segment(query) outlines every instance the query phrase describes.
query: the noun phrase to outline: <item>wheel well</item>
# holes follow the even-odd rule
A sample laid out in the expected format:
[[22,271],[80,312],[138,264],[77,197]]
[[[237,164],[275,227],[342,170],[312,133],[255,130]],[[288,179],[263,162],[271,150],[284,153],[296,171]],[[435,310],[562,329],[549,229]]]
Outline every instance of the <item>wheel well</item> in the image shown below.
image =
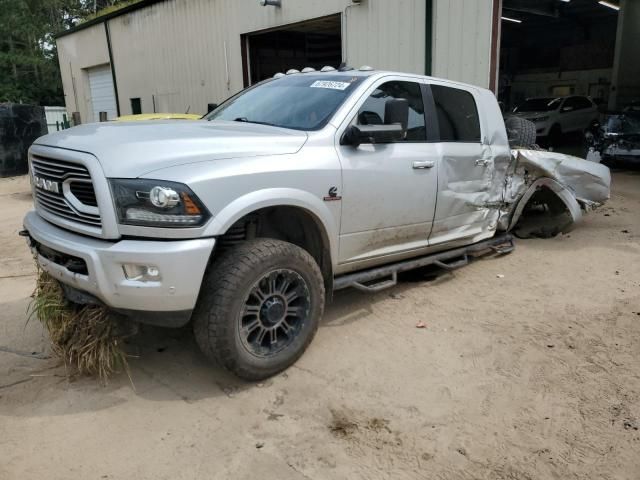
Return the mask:
[[219,251],[223,251],[241,242],[255,238],[271,238],[289,242],[305,250],[315,259],[323,274],[327,297],[331,296],[333,278],[330,245],[326,231],[317,217],[303,208],[288,206],[276,206],[261,209],[246,215],[234,223],[223,235],[218,238]]
[[573,218],[569,209],[562,199],[552,190],[545,186],[540,186],[527,201],[516,223],[512,228],[513,234],[520,238],[549,238],[567,230],[569,226],[573,223]]

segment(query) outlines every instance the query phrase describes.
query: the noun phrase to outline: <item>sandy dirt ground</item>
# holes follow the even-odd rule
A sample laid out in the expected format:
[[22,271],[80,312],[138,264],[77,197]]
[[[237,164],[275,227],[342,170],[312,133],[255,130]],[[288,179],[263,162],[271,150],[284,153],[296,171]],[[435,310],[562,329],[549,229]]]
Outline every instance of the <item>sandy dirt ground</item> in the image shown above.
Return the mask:
[[0,179],[0,480],[9,479],[331,479],[640,479],[640,172],[616,172],[610,204],[590,214],[579,228],[555,239],[518,241],[516,251],[505,257],[479,260],[460,270],[431,281],[405,281],[395,288],[373,295],[350,291],[337,294],[310,349],[294,367],[264,383],[246,384],[207,364],[196,348],[189,330],[143,329],[131,346],[133,387],[125,375],[116,376],[106,387],[89,378],[67,379],[61,362],[51,356],[39,321],[27,321],[26,310],[34,281],[32,263],[23,239],[17,237],[23,213],[31,207],[26,178]]

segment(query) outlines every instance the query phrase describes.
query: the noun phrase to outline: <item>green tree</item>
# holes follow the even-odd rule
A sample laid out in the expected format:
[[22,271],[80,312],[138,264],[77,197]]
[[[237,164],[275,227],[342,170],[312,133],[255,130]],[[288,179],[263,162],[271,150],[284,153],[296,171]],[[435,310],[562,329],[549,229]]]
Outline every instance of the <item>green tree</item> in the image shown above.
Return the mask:
[[94,15],[102,9],[111,7],[121,0],[0,0],[0,102],[31,103],[41,105],[64,105],[64,100],[54,35],[77,24],[85,18]]

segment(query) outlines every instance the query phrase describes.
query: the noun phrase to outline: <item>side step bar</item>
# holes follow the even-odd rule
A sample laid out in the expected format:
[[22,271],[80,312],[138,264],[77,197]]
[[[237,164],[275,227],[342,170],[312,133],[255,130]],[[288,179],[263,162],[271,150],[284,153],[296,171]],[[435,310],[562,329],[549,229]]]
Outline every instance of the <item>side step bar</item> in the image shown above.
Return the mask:
[[[479,256],[493,251],[497,254],[506,254],[514,250],[513,236],[509,234],[501,234],[493,238],[460,248],[416,258],[341,276],[334,279],[333,290],[339,290],[351,287],[367,292],[377,292],[396,285],[398,273],[403,272],[430,265],[435,265],[448,271],[468,265],[470,256]],[[384,279],[377,283],[366,284],[379,279]]]

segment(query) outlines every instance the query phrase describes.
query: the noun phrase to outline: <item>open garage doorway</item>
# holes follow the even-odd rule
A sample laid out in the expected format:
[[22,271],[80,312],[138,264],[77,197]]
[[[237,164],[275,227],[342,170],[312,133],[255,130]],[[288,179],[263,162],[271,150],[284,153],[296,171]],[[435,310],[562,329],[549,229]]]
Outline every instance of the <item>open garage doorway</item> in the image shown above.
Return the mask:
[[566,147],[567,153],[582,154],[583,133],[609,108],[614,90],[614,71],[620,0],[601,2],[597,0],[502,0],[500,60],[498,88],[498,97],[504,106],[506,114],[518,114],[535,122],[540,143],[559,147],[573,143],[576,148]]
[[597,0],[504,0],[502,13],[499,86],[498,97],[508,107],[513,107],[530,97],[578,95],[589,95],[600,105],[606,105],[609,100],[615,49],[618,14],[617,10],[599,4]]
[[342,55],[341,36],[341,14],[329,16],[258,32],[253,32],[242,37],[244,78],[245,87],[270,77],[279,72],[285,72],[290,69],[301,69],[307,67],[319,69],[326,65],[337,68],[341,62]]

